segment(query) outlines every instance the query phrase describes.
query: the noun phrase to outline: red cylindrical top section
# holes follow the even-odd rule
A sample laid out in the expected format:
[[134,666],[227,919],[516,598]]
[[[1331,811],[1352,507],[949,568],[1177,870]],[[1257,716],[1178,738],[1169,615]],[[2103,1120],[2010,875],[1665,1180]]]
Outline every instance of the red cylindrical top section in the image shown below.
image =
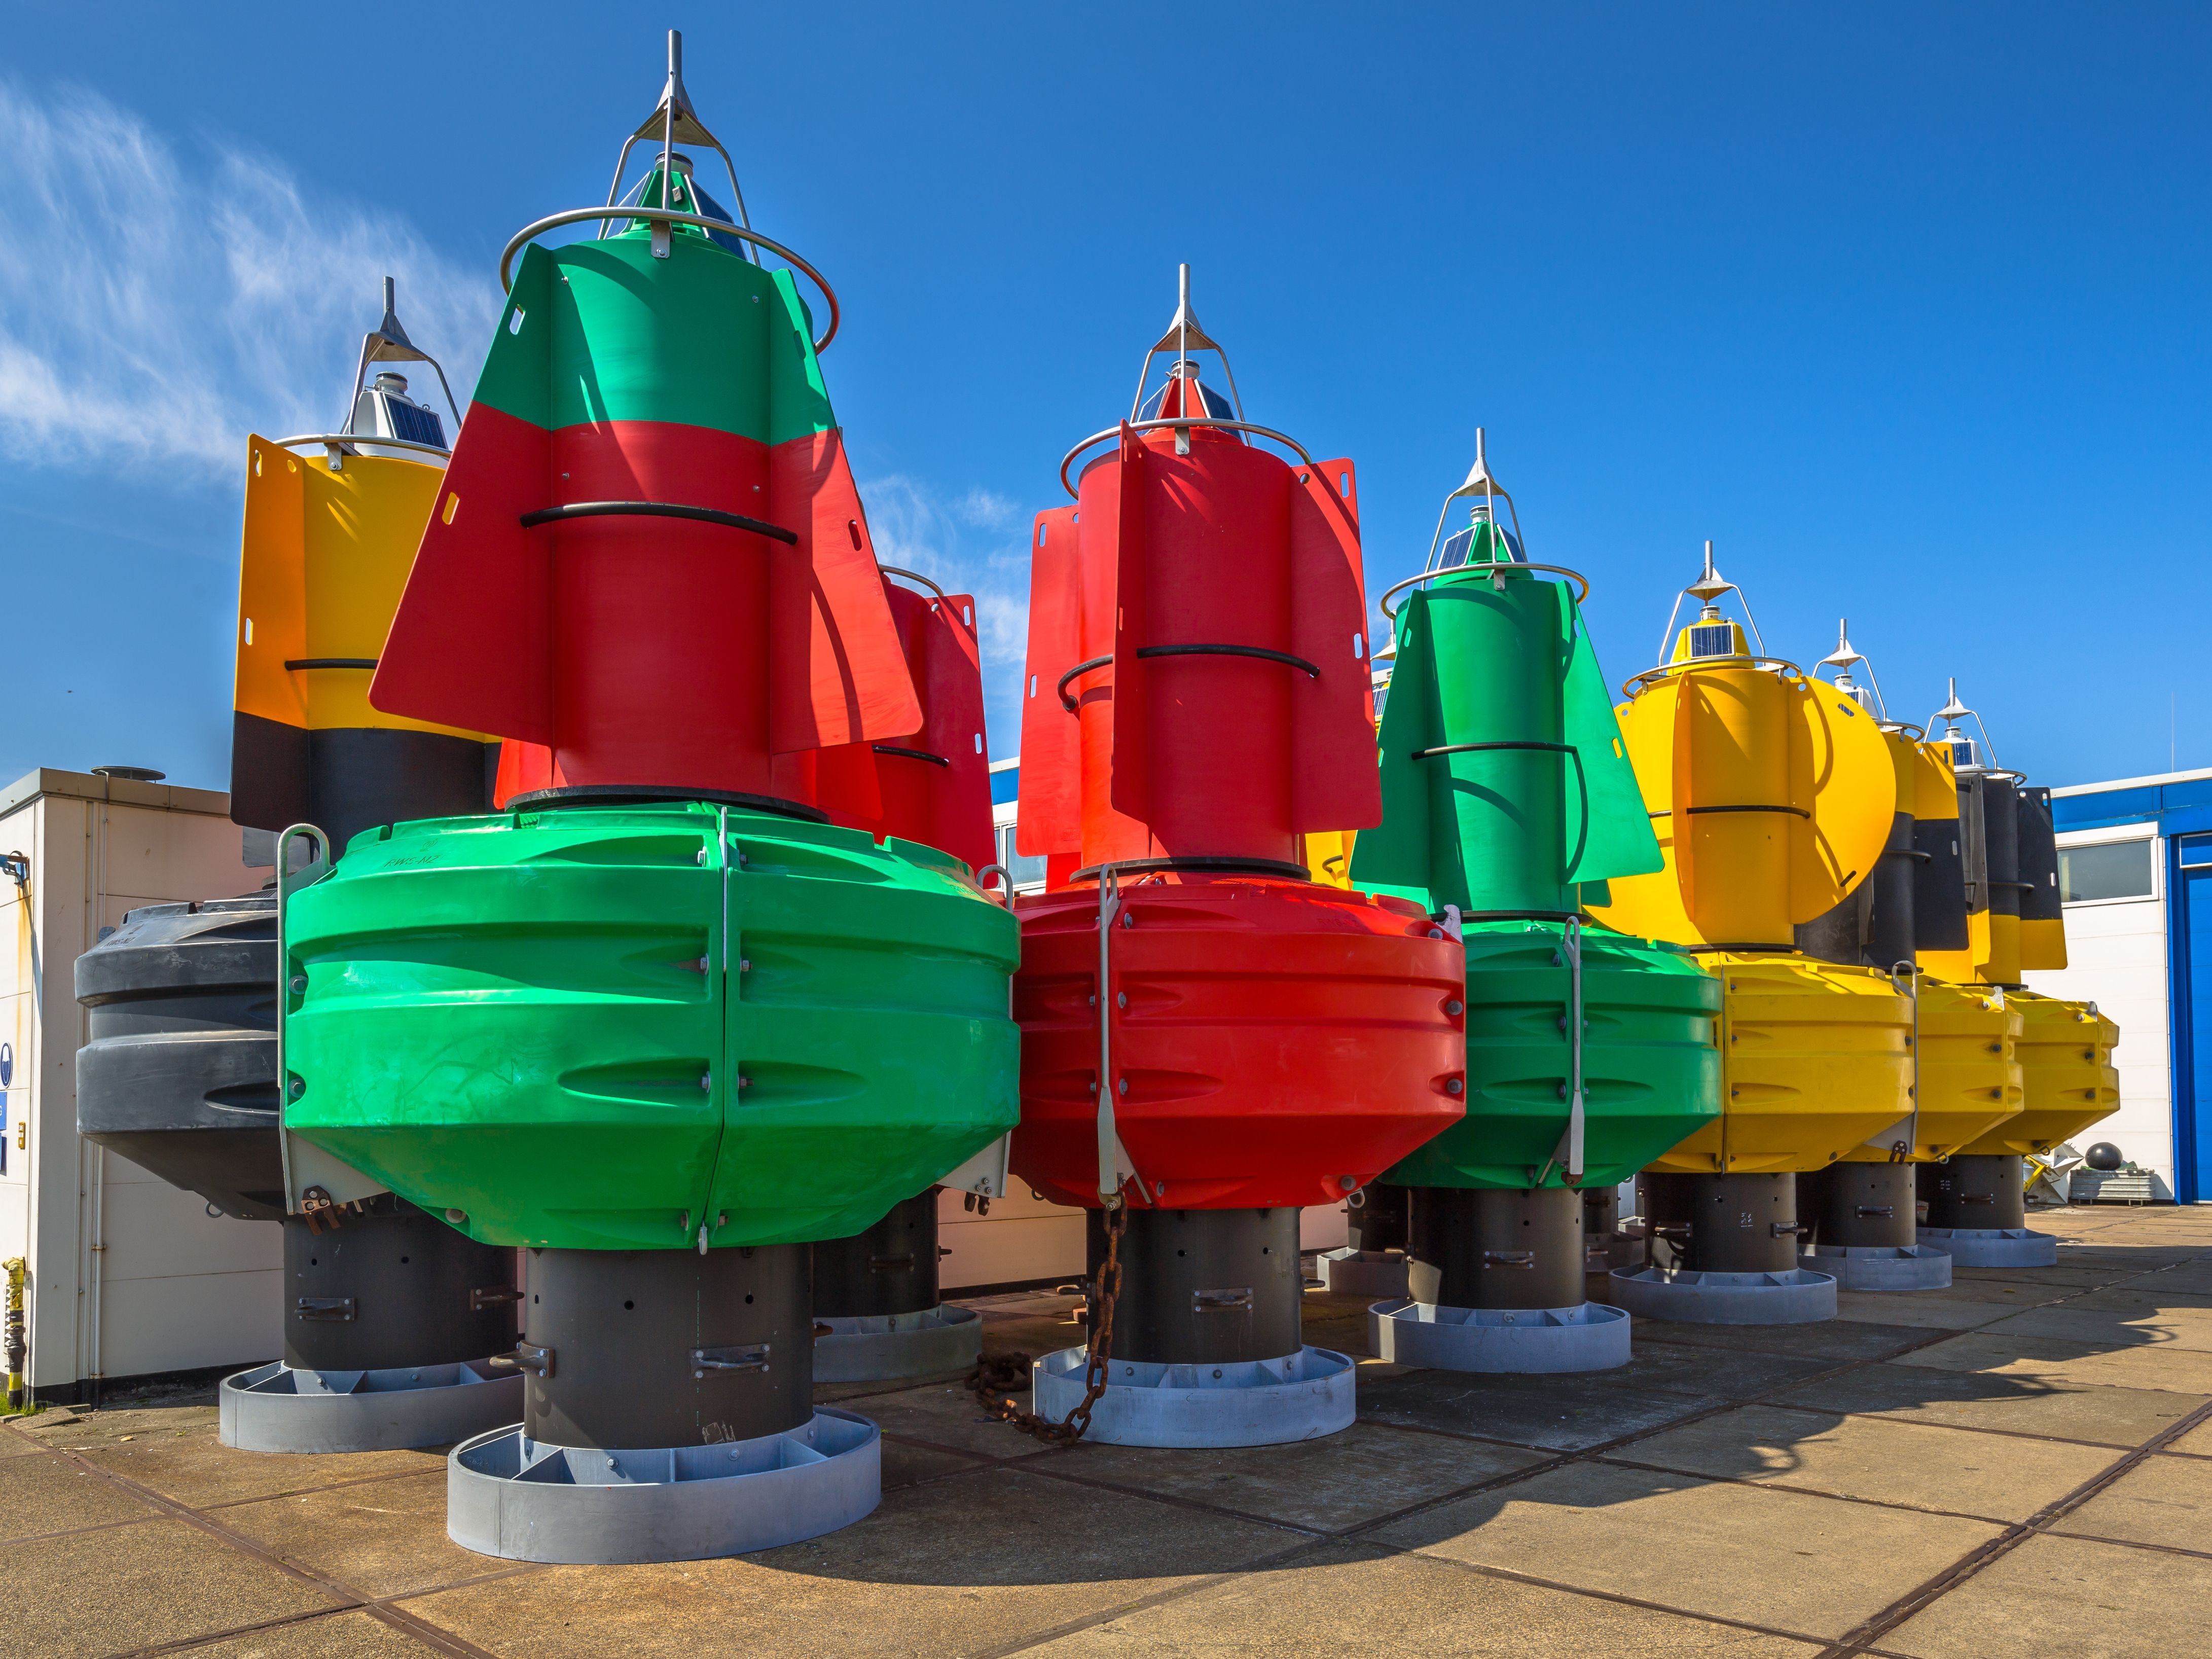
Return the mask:
[[1034,549],[1029,673],[1024,684],[1020,851],[1072,859],[1078,866],[1167,858],[1297,863],[1302,833],[1368,827],[1380,821],[1355,495],[1349,462],[1294,465],[1230,434],[1203,427],[1123,433],[1116,450],[1085,471],[1076,507],[1039,515]]

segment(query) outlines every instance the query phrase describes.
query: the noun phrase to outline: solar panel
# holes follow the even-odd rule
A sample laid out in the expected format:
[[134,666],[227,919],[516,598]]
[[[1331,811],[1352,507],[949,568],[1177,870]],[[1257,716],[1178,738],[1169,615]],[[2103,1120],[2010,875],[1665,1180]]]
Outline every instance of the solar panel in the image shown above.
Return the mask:
[[1732,656],[1736,654],[1735,626],[1729,623],[1693,625],[1690,630],[1690,656],[1694,659]]
[[443,448],[445,445],[441,421],[434,412],[394,396],[386,395],[382,400],[386,416],[390,427],[390,435],[410,441],[427,444]]

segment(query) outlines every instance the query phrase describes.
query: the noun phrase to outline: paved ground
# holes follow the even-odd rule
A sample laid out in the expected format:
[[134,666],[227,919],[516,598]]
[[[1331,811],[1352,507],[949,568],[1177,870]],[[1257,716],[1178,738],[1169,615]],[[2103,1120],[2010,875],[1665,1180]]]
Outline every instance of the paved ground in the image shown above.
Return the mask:
[[[2212,1650],[2212,1211],[2094,1209],[2041,1218],[2064,1240],[2059,1267],[2039,1272],[1961,1271],[1947,1293],[1847,1297],[1838,1322],[1774,1331],[1639,1325],[1631,1367],[1583,1379],[1488,1380],[1367,1364],[1356,1428],[1316,1443],[1221,1454],[1038,1449],[945,1385],[875,1395],[863,1406],[886,1430],[884,1503],[864,1523],[814,1542],[732,1560],[641,1568],[518,1567],[460,1551],[443,1535],[443,1460],[426,1452],[312,1460],[224,1450],[205,1394],[43,1417],[0,1431],[0,1655],[53,1658],[186,1652],[203,1659],[793,1656],[1913,1656],[1917,1659],[2173,1659]],[[1063,1346],[1079,1338],[1061,1297],[984,1303],[993,1349]],[[1313,1295],[1308,1340],[1358,1351],[1364,1342],[1358,1303]]]

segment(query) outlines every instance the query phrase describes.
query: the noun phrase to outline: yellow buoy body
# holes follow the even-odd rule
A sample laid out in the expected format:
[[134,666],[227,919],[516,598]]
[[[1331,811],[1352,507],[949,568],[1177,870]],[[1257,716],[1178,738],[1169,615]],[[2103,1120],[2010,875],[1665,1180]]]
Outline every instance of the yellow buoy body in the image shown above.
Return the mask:
[[338,844],[367,823],[483,809],[488,740],[481,734],[386,714],[369,704],[368,688],[444,471],[438,465],[386,456],[342,453],[335,471],[324,456],[299,456],[258,435],[251,437],[242,537],[231,813],[238,823],[275,830],[300,821],[319,823]]
[[1309,832],[1303,836],[1303,860],[1315,881],[1349,890],[1352,885],[1350,874],[1351,859],[1357,831]]
[[1999,1121],[1960,1151],[1973,1155],[2041,1152],[2074,1138],[2117,1109],[2119,1101],[2118,1078],[2111,1056],[2119,1035],[2117,1024],[2087,1005],[2016,989],[2005,993],[2007,1006],[2023,1021],[2018,1048],[2024,1091],[2023,1109]]
[[[1683,630],[1669,668],[1639,682],[1617,715],[1665,861],[1659,872],[1613,879],[1593,915],[1617,930],[1698,948],[1698,959],[1723,980],[1723,1113],[1651,1166],[1675,1173],[1778,1173],[1823,1169],[1909,1115],[1911,1003],[1883,971],[1825,963],[1795,953],[1793,928],[1835,908],[1870,874],[1889,836],[1899,803],[1898,769],[1875,719],[1833,688],[1785,667],[1755,665],[1736,624],[1709,621]],[[1726,650],[1692,652],[1692,635],[1728,628]]]
[[1919,977],[1911,1087],[1914,1111],[1904,1121],[1845,1155],[1848,1161],[1881,1162],[1900,1158],[1918,1162],[1945,1159],[1984,1136],[2000,1132],[2023,1110],[2025,1086],[2019,1048],[2024,1023],[2009,994],[1992,988],[1954,985],[1923,975]]
[[1655,1170],[1680,1173],[1754,1174],[1817,1170],[1849,1155],[1909,1114],[1911,1003],[1879,970],[1776,954],[1725,952],[1700,955],[1699,960],[1722,981],[1723,1115],[1653,1163]]

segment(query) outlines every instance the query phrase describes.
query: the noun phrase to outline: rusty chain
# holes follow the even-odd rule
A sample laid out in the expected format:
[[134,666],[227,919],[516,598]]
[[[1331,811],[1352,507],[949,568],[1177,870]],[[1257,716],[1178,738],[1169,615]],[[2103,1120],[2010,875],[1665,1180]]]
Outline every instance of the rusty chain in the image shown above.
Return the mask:
[[1023,1409],[1012,1395],[1030,1376],[1031,1357],[1018,1352],[995,1358],[981,1355],[965,1386],[976,1395],[988,1414],[1051,1445],[1070,1445],[1081,1439],[1089,1428],[1094,1406],[1108,1388],[1115,1310],[1122,1279],[1117,1249],[1128,1216],[1126,1206],[1115,1200],[1105,1215],[1106,1249],[1091,1295],[1085,1395],[1060,1423]]

